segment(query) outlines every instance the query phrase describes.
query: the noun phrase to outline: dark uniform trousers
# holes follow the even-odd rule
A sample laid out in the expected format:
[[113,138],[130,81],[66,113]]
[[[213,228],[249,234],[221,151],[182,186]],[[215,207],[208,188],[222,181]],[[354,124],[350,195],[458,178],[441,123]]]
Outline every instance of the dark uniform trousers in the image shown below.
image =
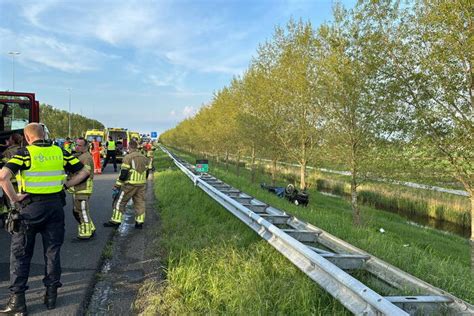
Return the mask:
[[104,161],[104,163],[102,167],[102,170],[104,170],[108,163],[111,158],[113,165],[115,171],[117,170],[116,157],[116,152],[115,150],[111,151],[112,150],[107,150],[106,157]]
[[30,267],[30,263],[33,255],[36,235],[40,232],[42,239],[45,264],[45,276],[43,280],[44,285],[48,287],[52,286],[59,287],[63,284],[60,283],[61,270],[60,259],[60,248],[63,243],[65,229],[63,205],[61,200],[57,194],[52,197],[34,201],[26,207],[22,209],[21,214],[23,218],[19,232],[13,234],[11,244],[10,271],[11,284],[10,290],[15,293],[23,293],[28,289],[27,284]]

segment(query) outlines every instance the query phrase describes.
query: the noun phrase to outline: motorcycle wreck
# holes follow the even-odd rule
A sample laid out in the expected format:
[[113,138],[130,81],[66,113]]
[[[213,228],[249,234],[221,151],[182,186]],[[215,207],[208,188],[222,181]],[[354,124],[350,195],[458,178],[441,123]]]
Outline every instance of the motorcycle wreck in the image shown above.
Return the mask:
[[289,184],[285,187],[269,186],[262,182],[261,188],[273,193],[282,198],[284,198],[296,205],[307,206],[309,202],[309,195],[306,191],[306,189],[299,191],[293,184]]

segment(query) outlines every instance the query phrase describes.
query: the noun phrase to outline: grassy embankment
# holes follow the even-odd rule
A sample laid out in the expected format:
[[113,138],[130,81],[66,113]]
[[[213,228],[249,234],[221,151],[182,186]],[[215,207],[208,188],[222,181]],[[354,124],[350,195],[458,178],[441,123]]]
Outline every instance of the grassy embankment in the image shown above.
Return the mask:
[[[377,181],[366,180],[359,186],[359,199],[361,203],[380,209],[387,210],[392,212],[421,217],[428,217],[438,220],[450,222],[465,228],[467,232],[471,222],[470,215],[470,202],[468,197],[423,189],[418,189],[395,184]],[[350,177],[348,176],[308,169],[308,183],[310,183],[312,189],[350,198]],[[284,165],[278,165],[278,169],[285,181],[292,183],[299,183],[299,167]],[[257,160],[257,165],[260,171],[270,172],[271,167],[268,162]],[[248,159],[244,161],[248,167],[251,164]],[[444,184],[434,183],[434,185],[442,186]],[[462,190],[462,186],[455,188]]]
[[[287,314],[341,314],[348,313],[343,307],[246,226],[194,186],[178,169],[168,169],[172,163],[160,152],[157,156],[158,171],[155,175],[155,190],[162,224],[159,247],[150,250],[163,257],[163,262],[166,267],[166,280],[160,284],[148,282],[142,288],[135,305],[146,314],[162,313],[167,314],[197,313],[260,314],[280,313]],[[409,225],[396,214],[383,213],[367,207],[363,208],[365,227],[358,229],[352,227],[349,203],[343,200],[314,194],[308,208],[297,207],[263,190],[243,177],[239,177],[219,169],[213,169],[212,173],[223,180],[262,200],[287,211],[413,274],[470,302],[474,302],[474,281],[469,268],[469,247],[466,240],[456,236],[442,234],[433,230],[417,228]],[[385,235],[378,232],[380,226],[386,230]]]

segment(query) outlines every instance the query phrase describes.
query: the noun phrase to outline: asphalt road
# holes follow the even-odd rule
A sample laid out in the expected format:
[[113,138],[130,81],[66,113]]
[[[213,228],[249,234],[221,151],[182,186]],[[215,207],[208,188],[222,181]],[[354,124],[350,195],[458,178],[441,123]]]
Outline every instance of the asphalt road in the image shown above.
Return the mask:
[[[69,194],[65,209],[66,227],[65,241],[61,249],[62,279],[63,286],[59,289],[59,293],[56,310],[48,311],[43,304],[44,287],[42,281],[44,270],[41,235],[37,235],[34,254],[31,264],[29,283],[29,289],[27,293],[27,303],[29,315],[81,315],[87,298],[91,293],[94,277],[101,261],[101,255],[104,247],[111,236],[113,228],[103,228],[102,223],[109,220],[111,213],[111,205],[112,201],[111,190],[118,173],[113,173],[113,167],[109,164],[102,175],[95,175],[94,182],[94,192],[91,198],[91,216],[97,228],[95,239],[87,241],[76,241],[75,237],[77,233],[77,223],[72,214],[72,198]],[[10,236],[4,230],[0,230],[0,305],[6,304],[9,293],[9,270]]]

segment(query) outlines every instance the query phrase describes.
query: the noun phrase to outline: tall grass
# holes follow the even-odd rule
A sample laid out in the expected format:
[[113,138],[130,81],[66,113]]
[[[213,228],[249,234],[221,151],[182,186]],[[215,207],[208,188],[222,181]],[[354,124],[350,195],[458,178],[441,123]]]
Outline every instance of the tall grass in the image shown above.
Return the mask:
[[160,249],[154,249],[157,253],[165,256],[166,267],[166,281],[161,284],[148,283],[141,289],[135,304],[145,315],[166,314],[315,314],[323,315],[334,314],[349,314],[342,306],[295,267],[250,229],[208,197],[205,193],[195,188],[191,182],[180,171],[163,168],[162,164],[169,165],[162,156],[158,158],[158,170],[163,170],[155,174],[155,193],[158,200],[161,223]]
[[[459,232],[463,230],[468,234],[471,221],[470,206],[470,202],[468,197],[423,189],[411,188],[400,185],[368,180],[363,182],[359,187],[359,199],[360,203],[380,209],[401,214],[412,215],[421,218],[429,218],[452,223],[460,226]],[[350,177],[331,173],[312,170],[307,170],[308,176],[307,181],[310,185],[310,191],[314,190],[331,193],[344,197],[350,197]],[[281,183],[291,183],[295,184],[299,183],[299,167],[286,166],[279,165],[278,170]],[[260,172],[259,177],[256,181],[266,182],[270,182],[268,175],[272,167],[267,162],[258,162],[258,168]],[[229,159],[229,170],[235,170],[236,162]],[[222,167],[224,164],[212,160],[212,165]],[[241,173],[250,172],[241,170]]]
[[[154,250],[166,262],[167,270],[166,280],[161,284],[149,283],[141,289],[136,304],[145,314],[313,314],[321,315],[349,314],[342,306],[246,226],[197,188],[179,171],[166,168],[155,174],[155,191],[159,204],[159,210],[162,223],[160,247]],[[474,281],[470,269],[469,246],[467,240],[456,236],[443,234],[437,231],[407,225],[405,220],[396,214],[382,213],[369,207],[363,207],[365,226],[361,228],[353,228],[349,202],[316,193],[307,208],[298,207],[261,189],[246,178],[236,176],[219,168],[213,168],[212,173],[228,183],[270,204],[287,211],[335,235],[412,274],[469,302],[474,303]],[[158,165],[169,164],[162,154],[157,161]],[[381,227],[385,229],[385,234],[378,232]],[[410,293],[385,293],[401,295]]]
[[[362,203],[380,209],[411,215],[429,217],[443,221],[447,221],[468,228],[470,225],[470,209],[469,198],[441,192],[406,187],[398,185],[369,181],[365,181],[359,188],[359,198]],[[350,196],[350,184],[347,177],[330,175],[326,173],[315,173],[311,175],[310,179],[316,183],[316,187],[318,191],[328,192],[342,196]]]

